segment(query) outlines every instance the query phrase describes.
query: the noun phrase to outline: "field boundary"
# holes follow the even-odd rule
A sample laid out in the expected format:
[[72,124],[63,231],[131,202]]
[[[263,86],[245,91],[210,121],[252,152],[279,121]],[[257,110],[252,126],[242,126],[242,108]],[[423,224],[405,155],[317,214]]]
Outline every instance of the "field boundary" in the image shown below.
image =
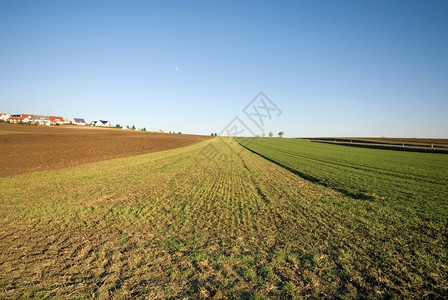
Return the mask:
[[335,139],[305,139],[301,138],[300,140],[303,140],[312,142],[332,144],[336,145],[345,146],[357,147],[364,148],[370,148],[375,149],[386,150],[405,151],[412,152],[433,153],[448,154],[448,148],[438,147],[423,146],[391,144],[383,143],[379,143],[364,141],[349,140]]
[[333,190],[351,198],[359,200],[375,200],[375,197],[362,192],[356,193],[351,192],[344,189],[332,186],[318,178],[315,177],[294,169],[290,167],[272,159],[253,150],[240,143],[235,139],[236,142],[244,148],[257,155],[283,168],[298,176],[303,179],[308,181],[322,186]]

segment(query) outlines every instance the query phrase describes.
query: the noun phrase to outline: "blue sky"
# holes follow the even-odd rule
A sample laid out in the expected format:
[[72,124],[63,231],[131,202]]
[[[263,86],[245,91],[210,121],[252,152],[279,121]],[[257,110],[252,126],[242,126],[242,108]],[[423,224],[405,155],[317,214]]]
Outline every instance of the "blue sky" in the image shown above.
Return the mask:
[[[69,118],[83,117],[87,120],[104,119],[123,125],[133,125],[149,129],[201,134],[219,133],[237,116],[255,133],[284,131],[287,137],[318,136],[448,137],[448,1],[440,1],[158,1],[2,1],[0,5],[0,112],[62,115]],[[281,115],[266,119],[260,130],[244,113],[243,109],[262,90],[281,111]]]

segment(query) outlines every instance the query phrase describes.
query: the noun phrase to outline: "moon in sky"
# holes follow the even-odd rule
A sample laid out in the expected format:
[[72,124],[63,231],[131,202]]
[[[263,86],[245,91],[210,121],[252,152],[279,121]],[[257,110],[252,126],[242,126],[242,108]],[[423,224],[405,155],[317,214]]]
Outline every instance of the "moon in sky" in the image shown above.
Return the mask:
[[175,68],[176,72],[178,69],[177,65]]

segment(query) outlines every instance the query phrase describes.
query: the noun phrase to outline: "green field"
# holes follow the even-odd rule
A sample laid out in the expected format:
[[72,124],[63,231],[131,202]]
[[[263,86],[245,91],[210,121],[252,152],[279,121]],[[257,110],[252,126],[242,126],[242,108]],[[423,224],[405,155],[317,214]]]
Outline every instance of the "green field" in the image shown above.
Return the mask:
[[[346,195],[350,200],[346,211],[356,213],[360,205],[368,207],[375,212],[375,219],[361,221],[369,228],[370,233],[381,227],[383,238],[370,240],[372,245],[383,239],[390,241],[390,234],[398,229],[403,249],[399,251],[403,264],[422,270],[426,268],[426,276],[420,275],[427,282],[433,281],[427,274],[443,274],[447,277],[448,229],[448,156],[444,154],[431,154],[347,147],[338,145],[332,145],[288,139],[268,138],[237,138],[238,142],[259,155],[289,170],[302,178]],[[391,251],[390,245],[384,248],[385,253]],[[446,282],[439,287],[447,288]],[[352,206],[357,209],[347,209]],[[403,273],[397,270],[397,275]]]
[[448,156],[396,152],[352,148],[278,139],[256,139],[247,146],[278,162],[274,163],[244,148],[232,139],[215,138],[188,147],[85,165],[66,169],[0,178],[0,298],[149,298],[153,299],[174,298],[294,299],[299,298],[442,298],[448,293],[446,186],[440,182],[446,180]]
[[448,155],[409,152],[403,153],[399,151],[358,148],[301,141],[292,139],[264,138],[251,139],[247,138],[241,138],[237,140],[249,149],[287,168],[301,177],[328,187],[354,198],[381,202],[386,206],[392,205],[394,209],[398,207],[425,220],[437,222],[443,222],[447,220],[448,204]]

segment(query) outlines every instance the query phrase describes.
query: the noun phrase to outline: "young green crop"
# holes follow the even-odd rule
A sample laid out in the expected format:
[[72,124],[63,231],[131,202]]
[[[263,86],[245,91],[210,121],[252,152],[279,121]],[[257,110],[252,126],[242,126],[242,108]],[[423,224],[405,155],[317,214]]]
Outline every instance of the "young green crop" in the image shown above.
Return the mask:
[[249,149],[289,169],[300,176],[309,180],[331,188],[355,199],[382,201],[387,205],[406,210],[412,215],[419,215],[422,219],[445,223],[448,210],[448,155],[359,148],[325,144],[289,139],[258,138],[254,139],[240,138],[236,140]]

